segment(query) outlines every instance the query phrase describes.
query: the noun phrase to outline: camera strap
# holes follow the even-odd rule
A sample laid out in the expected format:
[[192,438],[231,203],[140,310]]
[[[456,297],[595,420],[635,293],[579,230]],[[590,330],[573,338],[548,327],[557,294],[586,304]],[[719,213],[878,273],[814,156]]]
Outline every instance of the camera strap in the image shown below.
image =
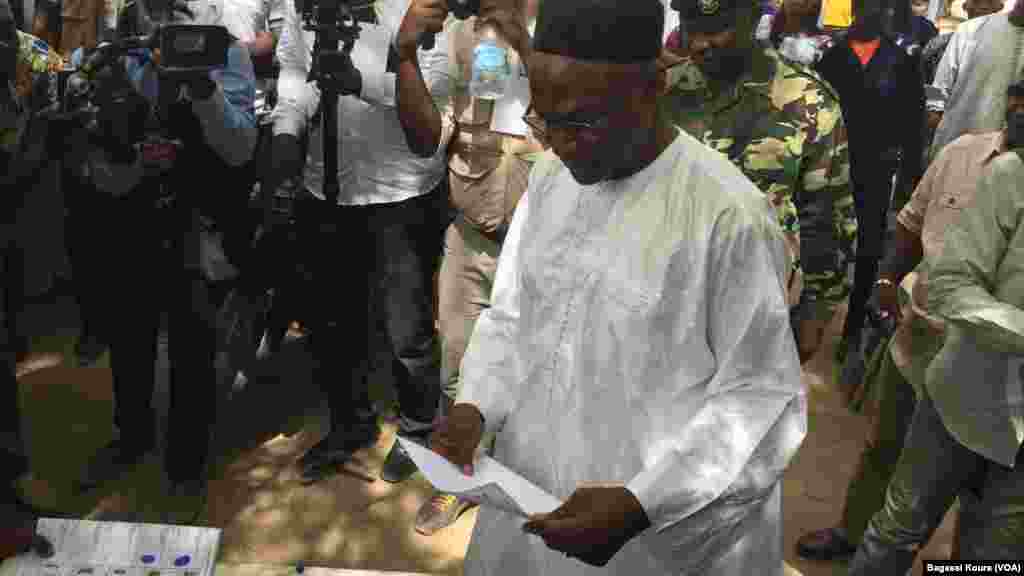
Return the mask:
[[63,28],[63,0],[48,0],[46,4],[47,20],[48,31],[53,35],[57,42],[53,49],[59,49],[61,41],[61,37]]

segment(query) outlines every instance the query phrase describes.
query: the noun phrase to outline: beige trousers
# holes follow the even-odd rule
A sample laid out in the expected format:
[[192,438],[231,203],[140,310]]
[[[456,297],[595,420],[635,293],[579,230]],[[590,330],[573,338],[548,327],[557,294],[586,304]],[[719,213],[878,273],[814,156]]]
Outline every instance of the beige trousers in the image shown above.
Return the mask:
[[[438,279],[438,315],[442,355],[442,394],[450,401],[455,399],[460,389],[460,365],[476,322],[482,311],[488,307],[501,245],[486,237],[470,225],[459,214],[446,231],[443,256]],[[485,437],[480,444],[489,451],[493,443],[493,437]]]

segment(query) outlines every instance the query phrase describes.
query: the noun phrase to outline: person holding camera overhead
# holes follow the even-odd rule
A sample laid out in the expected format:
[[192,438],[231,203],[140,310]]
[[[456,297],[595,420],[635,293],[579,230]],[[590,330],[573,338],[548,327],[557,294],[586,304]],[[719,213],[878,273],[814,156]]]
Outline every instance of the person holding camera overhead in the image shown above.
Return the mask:
[[[204,503],[210,438],[216,414],[214,293],[223,276],[208,266],[209,238],[245,209],[249,191],[231,183],[246,181],[239,172],[250,159],[256,143],[254,74],[248,52],[220,28],[227,39],[226,66],[211,70],[189,70],[179,77],[162,70],[150,49],[133,51],[114,64],[123,63],[123,74],[113,67],[98,70],[95,79],[101,129],[85,162],[81,194],[89,194],[93,228],[89,275],[96,283],[89,306],[107,311],[101,338],[110,344],[118,437],[95,453],[79,481],[79,489],[89,489],[122,476],[155,447],[155,414],[151,405],[161,312],[167,313],[171,382],[165,466],[171,500],[164,515],[164,523],[195,523]],[[150,33],[167,23],[221,26],[222,0],[192,0],[185,6],[162,0],[141,0],[143,32]],[[128,103],[116,114],[104,113],[103,106],[119,100]],[[159,128],[159,135],[142,146],[132,146],[144,136],[153,137]],[[165,49],[159,57],[171,58]]]
[[[451,123],[456,127],[449,155],[449,171],[452,202],[458,214],[445,233],[445,251],[438,280],[439,302],[438,319],[441,339],[443,396],[439,412],[443,417],[459,390],[459,365],[478,317],[488,305],[500,248],[516,205],[525,190],[534,159],[543,149],[521,117],[529,100],[525,62],[539,0],[480,0],[478,15],[452,22],[446,31],[455,91],[449,108],[435,109],[417,72],[416,41],[422,31],[443,21],[446,11],[445,0],[414,0],[399,32],[399,75],[400,111],[427,123],[405,125],[411,146],[426,150],[443,133],[442,123]],[[504,94],[494,98],[481,97],[479,88],[480,68],[474,54],[492,29],[516,52],[507,51],[508,85]],[[419,509],[414,529],[428,536],[453,523],[473,502],[438,492]],[[415,115],[419,109],[433,113]]]
[[[400,403],[399,434],[424,442],[432,427],[440,392],[440,353],[433,316],[433,276],[441,254],[447,204],[445,157],[449,136],[445,134],[424,149],[411,149],[402,127],[411,120],[403,116],[397,102],[406,95],[397,93],[394,55],[397,30],[409,5],[408,0],[378,0],[374,5],[377,23],[362,23],[346,69],[336,71],[343,87],[338,102],[339,193],[336,198],[325,198],[322,187],[325,177],[318,118],[319,87],[307,80],[313,60],[314,34],[303,30],[299,11],[289,5],[278,47],[280,68],[272,150],[274,178],[287,178],[300,172],[302,155],[300,140],[310,126],[303,178],[307,197],[296,202],[296,219],[307,239],[303,249],[315,281],[310,283],[316,316],[301,319],[310,324],[315,380],[325,393],[330,407],[331,432],[298,460],[303,479],[314,482],[344,466],[365,477],[372,477],[355,453],[376,443],[380,430],[368,393],[368,377],[375,358],[387,347]],[[451,92],[446,43],[441,34],[432,50],[419,50],[419,68],[432,99],[444,106]],[[415,472],[415,467],[396,441],[380,475],[389,482],[402,481]]]

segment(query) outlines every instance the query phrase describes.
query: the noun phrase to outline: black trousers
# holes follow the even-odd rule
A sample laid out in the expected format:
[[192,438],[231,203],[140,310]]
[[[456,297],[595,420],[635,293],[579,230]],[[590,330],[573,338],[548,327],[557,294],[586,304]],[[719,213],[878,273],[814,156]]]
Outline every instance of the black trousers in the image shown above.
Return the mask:
[[296,291],[306,295],[304,308],[296,313],[312,331],[311,346],[315,361],[314,377],[327,396],[331,412],[332,430],[346,435],[356,443],[368,440],[376,431],[375,416],[368,393],[368,381],[378,357],[389,358],[402,414],[417,422],[430,422],[434,417],[441,391],[439,343],[434,328],[433,305],[434,291],[433,274],[440,260],[447,203],[447,188],[443,184],[430,193],[401,202],[361,206],[336,206],[314,199],[304,199],[296,203],[296,219],[311,281],[290,290],[292,296],[283,299],[294,303]]
[[170,370],[170,396],[165,467],[170,480],[181,481],[201,478],[210,448],[210,439],[216,416],[217,390],[214,362],[216,346],[215,305],[210,296],[212,286],[196,271],[185,266],[184,250],[194,248],[194,230],[185,211],[179,208],[157,208],[151,196],[134,192],[119,200],[93,190],[78,190],[69,223],[70,252],[83,322],[90,331],[110,346],[115,400],[114,420],[123,442],[140,449],[154,446],[156,435],[153,399],[158,336],[162,313],[168,318]]
[[858,343],[867,317],[867,307],[878,273],[880,261],[883,255],[888,213],[893,185],[893,178],[898,166],[898,158],[891,155],[884,157],[857,158],[861,164],[852,175],[856,216],[858,229],[854,280],[844,332],[844,339],[849,343]]

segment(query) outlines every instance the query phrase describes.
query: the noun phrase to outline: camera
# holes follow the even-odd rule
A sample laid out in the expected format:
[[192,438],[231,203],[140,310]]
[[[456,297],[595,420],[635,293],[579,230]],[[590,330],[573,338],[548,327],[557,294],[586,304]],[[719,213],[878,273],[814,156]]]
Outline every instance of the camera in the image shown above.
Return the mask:
[[226,66],[228,49],[231,43],[231,37],[224,26],[173,24],[161,27],[155,43],[160,53],[160,61],[157,67],[158,72],[188,74],[196,74],[208,72]]

